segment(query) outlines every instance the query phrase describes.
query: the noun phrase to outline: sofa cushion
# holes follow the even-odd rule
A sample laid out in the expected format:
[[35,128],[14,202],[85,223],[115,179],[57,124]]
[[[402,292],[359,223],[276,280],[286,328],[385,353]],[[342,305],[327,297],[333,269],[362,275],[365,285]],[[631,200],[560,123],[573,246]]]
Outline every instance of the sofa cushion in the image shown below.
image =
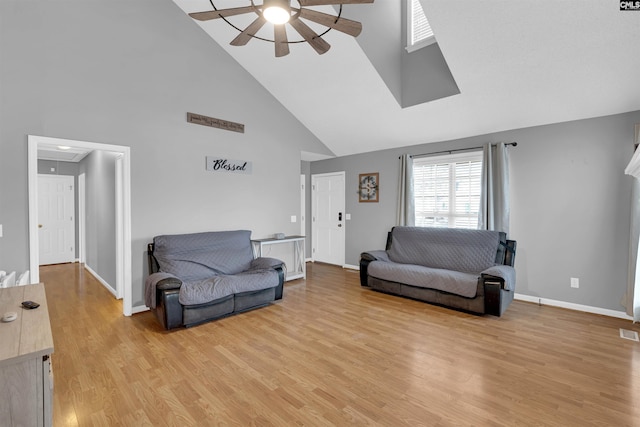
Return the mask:
[[469,298],[474,298],[477,293],[479,275],[450,270],[432,268],[419,265],[380,261],[373,261],[368,266],[368,272],[369,276],[384,280],[423,288],[427,288],[446,292]]
[[158,262],[161,271],[172,274],[186,282],[203,280],[214,275],[231,275],[247,270],[250,266],[253,259],[253,252],[250,240],[251,231],[246,230],[238,230],[234,231],[209,232],[175,235],[163,235],[154,237],[154,255]]
[[496,255],[498,249],[500,236],[498,231],[457,229],[447,228],[405,227],[393,227],[392,232],[392,240],[389,252],[389,257],[393,262],[420,265],[427,267],[478,274],[488,268],[495,265]]
[[202,304],[222,298],[232,294],[261,290],[278,286],[279,282],[279,276],[276,270],[272,269],[266,269],[262,270],[253,270],[233,275],[220,275],[197,281],[185,282],[180,289],[180,293],[179,300],[181,304],[186,305]]

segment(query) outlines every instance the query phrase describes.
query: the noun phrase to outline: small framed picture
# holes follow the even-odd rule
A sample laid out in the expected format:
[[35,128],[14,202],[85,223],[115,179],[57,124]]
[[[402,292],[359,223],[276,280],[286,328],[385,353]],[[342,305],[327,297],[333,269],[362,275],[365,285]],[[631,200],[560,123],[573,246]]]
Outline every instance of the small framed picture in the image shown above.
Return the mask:
[[359,202],[379,202],[379,173],[364,173],[359,175],[359,187],[358,191],[359,197]]

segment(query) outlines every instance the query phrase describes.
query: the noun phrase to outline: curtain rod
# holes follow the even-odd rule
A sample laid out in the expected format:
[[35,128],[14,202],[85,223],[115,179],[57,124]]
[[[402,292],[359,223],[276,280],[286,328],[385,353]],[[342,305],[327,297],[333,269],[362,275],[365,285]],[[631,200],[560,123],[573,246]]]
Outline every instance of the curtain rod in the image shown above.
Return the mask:
[[[441,151],[437,152],[420,154],[410,156],[411,158],[418,157],[428,156],[440,154],[444,154],[446,153],[451,154],[455,152],[465,151],[478,150],[484,148],[481,146],[479,147],[474,147],[458,149],[446,150]],[[505,143],[506,146],[517,146],[517,142],[512,142],[510,143]],[[497,144],[491,144],[494,146]]]

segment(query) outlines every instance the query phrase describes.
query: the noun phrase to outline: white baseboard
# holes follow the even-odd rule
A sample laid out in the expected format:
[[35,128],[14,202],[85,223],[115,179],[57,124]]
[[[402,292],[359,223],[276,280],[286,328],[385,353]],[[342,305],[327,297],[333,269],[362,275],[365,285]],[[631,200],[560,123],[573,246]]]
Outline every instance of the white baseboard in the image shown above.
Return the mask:
[[628,315],[623,311],[619,311],[589,306],[544,298],[543,298],[514,293],[514,299],[527,302],[538,304],[585,312],[623,319],[633,321],[632,317]]
[[150,310],[149,307],[145,306],[146,305],[142,305],[140,306],[136,306],[132,307],[132,314],[134,314]]
[[344,263],[343,268],[348,269],[356,270],[360,270],[360,267],[356,265],[345,264]]
[[93,276],[117,299],[117,295],[115,289],[114,289],[90,267],[85,263],[84,268],[89,271],[92,276]]

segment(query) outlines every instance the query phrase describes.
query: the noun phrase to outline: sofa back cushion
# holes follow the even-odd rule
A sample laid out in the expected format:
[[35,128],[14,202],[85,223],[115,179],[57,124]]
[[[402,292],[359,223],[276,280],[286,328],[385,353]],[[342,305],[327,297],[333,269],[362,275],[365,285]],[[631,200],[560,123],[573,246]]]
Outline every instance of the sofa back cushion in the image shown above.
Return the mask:
[[154,237],[154,255],[157,260],[161,271],[170,273],[185,281],[203,280],[214,275],[223,274],[227,275],[236,274],[249,268],[253,257],[253,253],[250,238],[251,232],[246,230],[210,232],[174,235],[163,235]]
[[389,257],[394,262],[419,265],[434,268],[452,270],[470,273],[479,273],[495,264],[500,238],[500,233],[496,231],[443,228],[409,227],[399,227],[392,228],[391,237],[391,245],[388,251]]

